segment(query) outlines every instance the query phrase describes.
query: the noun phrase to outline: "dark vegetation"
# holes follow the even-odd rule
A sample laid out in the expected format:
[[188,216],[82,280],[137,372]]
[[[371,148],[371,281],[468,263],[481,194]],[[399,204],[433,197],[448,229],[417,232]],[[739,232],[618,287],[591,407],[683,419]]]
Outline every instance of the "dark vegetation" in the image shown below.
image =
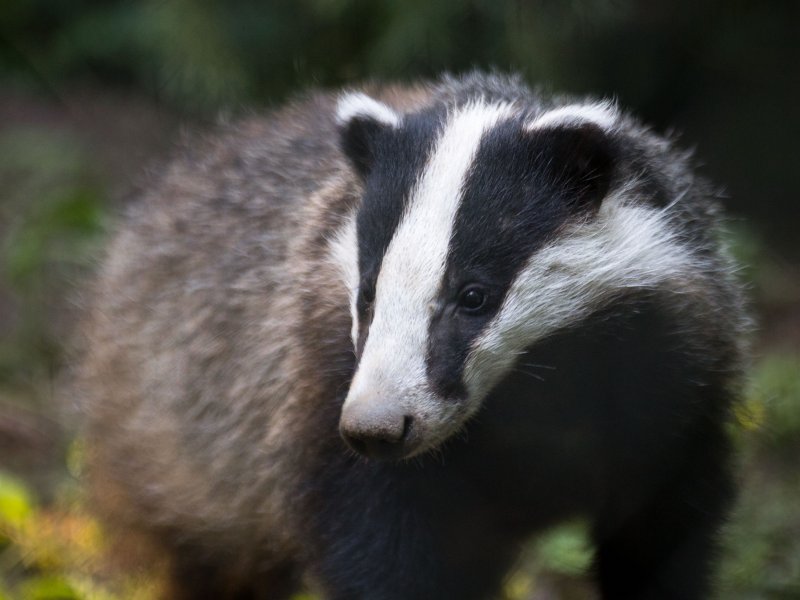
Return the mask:
[[[159,587],[158,567],[144,574],[113,555],[98,525],[84,511],[80,481],[82,448],[61,374],[84,277],[89,274],[110,220],[147,168],[157,168],[181,128],[201,128],[220,117],[273,105],[309,86],[334,86],[365,78],[410,79],[476,67],[520,70],[528,79],[559,90],[614,96],[662,132],[675,126],[686,146],[695,146],[705,174],[723,185],[731,220],[731,242],[744,263],[759,325],[751,381],[730,428],[740,448],[742,490],[738,507],[725,532],[725,549],[720,571],[720,598],[800,598],[800,246],[797,242],[800,147],[798,3],[793,0],[754,2],[735,0],[572,1],[406,0],[230,0],[6,0],[0,7],[0,598],[153,598]],[[507,598],[586,597],[584,573],[590,558],[581,523],[572,523],[533,544],[505,588]]]

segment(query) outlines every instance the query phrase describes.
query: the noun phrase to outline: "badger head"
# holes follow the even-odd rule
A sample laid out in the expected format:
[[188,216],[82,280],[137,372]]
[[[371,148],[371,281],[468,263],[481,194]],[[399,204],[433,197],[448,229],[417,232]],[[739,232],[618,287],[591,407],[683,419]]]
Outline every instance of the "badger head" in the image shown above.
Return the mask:
[[340,433],[354,450],[369,457],[406,458],[436,447],[464,426],[497,383],[513,369],[516,358],[540,338],[579,320],[630,284],[643,285],[680,265],[671,263],[674,240],[665,234],[660,213],[624,202],[616,176],[619,115],[610,103],[570,105],[538,112],[511,104],[479,101],[403,114],[361,93],[351,93],[339,99],[338,116],[342,148],[363,184],[363,201],[334,242],[334,252],[350,287],[353,342],[358,364],[341,412]]

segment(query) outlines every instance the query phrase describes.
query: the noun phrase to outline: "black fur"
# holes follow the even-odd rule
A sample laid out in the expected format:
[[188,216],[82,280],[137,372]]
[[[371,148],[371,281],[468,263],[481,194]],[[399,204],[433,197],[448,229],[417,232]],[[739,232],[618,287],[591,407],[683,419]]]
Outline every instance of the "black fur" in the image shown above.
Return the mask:
[[595,568],[604,599],[695,599],[706,597],[717,529],[733,494],[727,462],[729,446],[720,426],[726,419],[725,374],[709,372],[699,349],[681,339],[679,319],[657,297],[629,297],[581,325],[530,348],[520,359],[513,374],[492,393],[463,435],[446,443],[441,454],[397,464],[350,458],[333,464],[328,457],[315,474],[317,504],[310,508],[312,537],[325,541],[313,555],[331,598],[408,599],[487,599],[516,558],[516,548],[533,532],[562,519],[581,515],[589,517],[596,548]]

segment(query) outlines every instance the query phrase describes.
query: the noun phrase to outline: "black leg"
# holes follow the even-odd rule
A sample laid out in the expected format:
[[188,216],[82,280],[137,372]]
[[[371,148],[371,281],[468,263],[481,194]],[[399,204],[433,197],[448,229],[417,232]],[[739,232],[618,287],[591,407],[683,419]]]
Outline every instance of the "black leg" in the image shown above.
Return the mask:
[[245,559],[236,565],[197,560],[184,550],[174,559],[167,597],[172,599],[193,600],[200,600],[208,598],[217,598],[221,600],[277,600],[288,599],[298,588],[297,572],[291,564],[274,565],[268,569],[257,569]]
[[[484,514],[469,493],[457,495],[450,493],[440,497],[430,494],[436,488],[424,480],[420,489],[413,485],[374,485],[361,488],[373,490],[370,496],[360,498],[359,488],[352,486],[348,497],[328,496],[325,514],[314,534],[316,555],[310,558],[312,575],[326,600],[481,600],[493,597],[517,555],[520,532],[506,530]],[[383,481],[391,481],[387,473]]]
[[597,549],[596,567],[603,599],[644,599],[648,600],[665,599],[695,600],[707,597],[712,563],[716,548],[716,535],[727,511],[732,493],[730,479],[721,464],[703,457],[684,472],[672,485],[662,486],[638,507],[628,503],[629,510],[595,526],[595,537]]

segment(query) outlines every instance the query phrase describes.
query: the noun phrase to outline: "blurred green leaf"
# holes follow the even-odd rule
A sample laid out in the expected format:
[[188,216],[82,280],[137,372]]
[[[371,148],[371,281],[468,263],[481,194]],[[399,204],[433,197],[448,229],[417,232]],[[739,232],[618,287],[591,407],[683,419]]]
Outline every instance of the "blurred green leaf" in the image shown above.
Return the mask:
[[48,262],[66,262],[79,263],[87,257],[87,242],[93,241],[102,230],[102,211],[99,195],[93,190],[79,187],[73,188],[68,187],[53,195],[39,210],[20,218],[16,228],[11,231],[6,240],[5,265],[10,281],[17,286],[23,286],[41,272]]
[[100,241],[103,228],[105,198],[102,187],[93,172],[91,161],[74,135],[62,130],[51,130],[41,127],[14,127],[0,131],[0,179],[5,183],[0,192],[0,291],[10,294],[18,317],[10,324],[14,327],[0,338],[0,383],[13,380],[21,381],[39,369],[50,370],[60,346],[49,328],[53,308],[63,294],[65,283],[88,264]]
[[0,471],[0,538],[4,532],[21,527],[26,520],[32,516],[34,505],[32,497],[25,485],[18,479]]
[[537,556],[545,568],[555,572],[571,575],[580,575],[586,573],[592,563],[593,551],[589,538],[586,524],[581,521],[577,521],[556,528],[537,540],[536,547]]
[[21,595],[26,600],[81,600],[81,598],[73,588],[64,578],[53,575],[42,575],[44,576],[27,579],[20,587]]
[[71,476],[77,479],[81,477],[83,473],[86,460],[86,445],[83,438],[77,438],[69,444],[67,449],[66,462],[67,469]]
[[773,354],[762,360],[753,371],[748,400],[764,407],[766,413],[763,418],[765,431],[761,440],[774,448],[790,447],[795,449],[800,447],[800,355],[784,354]]

